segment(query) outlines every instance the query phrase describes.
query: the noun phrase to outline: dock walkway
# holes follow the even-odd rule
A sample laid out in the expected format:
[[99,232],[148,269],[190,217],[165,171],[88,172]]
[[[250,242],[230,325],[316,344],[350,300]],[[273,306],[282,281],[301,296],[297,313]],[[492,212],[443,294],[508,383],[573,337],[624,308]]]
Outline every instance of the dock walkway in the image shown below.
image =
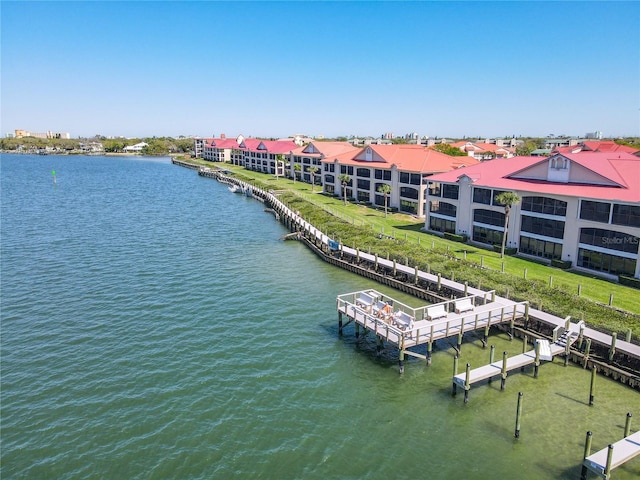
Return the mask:
[[[583,467],[605,479],[610,479],[611,471],[628,461],[640,455],[640,430],[618,441],[595,453],[590,455],[583,460]],[[585,477],[583,469],[583,479]]]

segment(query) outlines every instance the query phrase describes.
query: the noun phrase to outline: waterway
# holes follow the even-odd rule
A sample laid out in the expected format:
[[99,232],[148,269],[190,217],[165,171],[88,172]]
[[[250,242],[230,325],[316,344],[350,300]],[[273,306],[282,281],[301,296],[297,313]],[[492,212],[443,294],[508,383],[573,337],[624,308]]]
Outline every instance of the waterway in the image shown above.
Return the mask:
[[[336,295],[372,287],[408,303],[416,301],[322,262],[299,242],[279,240],[286,231],[257,200],[230,193],[227,187],[162,159],[67,156],[1,155],[1,197],[1,477],[5,479],[147,478],[382,479],[390,478],[473,479],[579,479],[586,430],[593,430],[593,451],[621,438],[627,412],[633,412],[632,430],[640,428],[640,394],[607,378],[597,378],[594,406],[588,407],[590,374],[576,366],[564,367],[561,361],[543,364],[536,380],[531,371],[511,373],[502,392],[499,381],[471,388],[469,404],[451,394],[453,347],[438,341],[430,368],[416,358],[406,361],[404,376],[398,374],[397,353],[390,348],[378,359],[373,335],[356,342],[351,325],[337,335]],[[484,365],[490,353],[471,337],[464,342],[460,364]],[[497,333],[489,339],[497,351],[522,352],[522,343]],[[616,479],[639,478],[640,458],[613,472]],[[520,439],[513,437],[518,391],[524,392]]]

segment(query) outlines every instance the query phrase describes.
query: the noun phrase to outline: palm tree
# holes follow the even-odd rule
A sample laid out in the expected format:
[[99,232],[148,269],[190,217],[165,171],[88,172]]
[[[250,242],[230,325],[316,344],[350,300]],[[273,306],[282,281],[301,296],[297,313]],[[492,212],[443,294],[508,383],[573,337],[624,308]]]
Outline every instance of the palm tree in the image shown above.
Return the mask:
[[510,211],[512,206],[518,204],[520,201],[520,197],[516,193],[512,192],[503,192],[495,196],[494,201],[500,204],[503,204],[505,209],[505,222],[503,235],[501,249],[501,258],[504,258],[504,253],[507,235]]
[[310,166],[308,170],[311,175],[311,191],[313,192],[315,181],[315,175],[318,171],[318,168],[315,166]]
[[384,184],[379,187],[377,191],[382,194],[384,195],[385,209],[385,219],[387,216],[387,210],[388,196],[391,192],[391,188],[389,184]]
[[346,206],[347,202],[347,195],[346,190],[347,192],[347,186],[351,181],[351,177],[347,174],[342,174],[338,177],[343,187],[343,195],[344,203]]
[[294,182],[295,184],[296,177],[299,172],[300,172],[302,168],[300,164],[296,164],[293,166],[294,172]]

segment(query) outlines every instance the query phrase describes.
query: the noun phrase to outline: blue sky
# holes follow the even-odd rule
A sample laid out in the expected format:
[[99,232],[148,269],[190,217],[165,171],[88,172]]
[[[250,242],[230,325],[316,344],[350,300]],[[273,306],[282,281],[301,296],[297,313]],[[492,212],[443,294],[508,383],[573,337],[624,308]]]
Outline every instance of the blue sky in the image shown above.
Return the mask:
[[608,136],[640,135],[640,2],[470,2],[152,2],[14,2],[1,1],[1,135],[17,130],[69,132],[73,137],[94,135],[123,136],[235,135],[277,137],[300,133],[315,136],[403,134],[414,132],[431,137],[580,135],[597,130]]

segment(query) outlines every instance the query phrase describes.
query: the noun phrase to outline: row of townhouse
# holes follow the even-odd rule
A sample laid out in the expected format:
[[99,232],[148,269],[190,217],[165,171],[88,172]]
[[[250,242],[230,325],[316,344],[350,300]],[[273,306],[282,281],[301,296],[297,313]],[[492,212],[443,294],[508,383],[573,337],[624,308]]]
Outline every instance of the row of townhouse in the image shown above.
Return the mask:
[[323,192],[343,196],[342,175],[349,175],[349,181],[346,186],[346,197],[365,203],[384,206],[386,200],[379,190],[382,185],[388,185],[391,191],[386,202],[390,208],[420,217],[425,215],[425,202],[426,178],[431,175],[479,163],[471,157],[453,157],[420,145],[369,145],[365,147],[357,147],[348,142],[311,142],[300,147],[294,140],[261,140],[239,136],[234,139],[221,138],[195,139],[194,148],[205,160],[230,163],[251,170],[279,176],[284,176],[321,185]]
[[635,149],[608,149],[604,145],[601,152],[593,148],[557,152],[547,158],[535,157],[517,157],[493,160],[466,167],[463,171],[451,171],[430,177],[426,198],[428,206],[425,218],[425,230],[438,233],[449,232],[468,236],[473,243],[490,245],[501,244],[505,222],[505,208],[496,201],[496,196],[503,191],[515,192],[522,200],[512,207],[507,230],[507,246],[517,249],[520,254],[549,261],[556,259],[570,263],[572,267],[614,278],[620,274],[640,277],[639,247],[640,241],[640,157],[629,152]]

